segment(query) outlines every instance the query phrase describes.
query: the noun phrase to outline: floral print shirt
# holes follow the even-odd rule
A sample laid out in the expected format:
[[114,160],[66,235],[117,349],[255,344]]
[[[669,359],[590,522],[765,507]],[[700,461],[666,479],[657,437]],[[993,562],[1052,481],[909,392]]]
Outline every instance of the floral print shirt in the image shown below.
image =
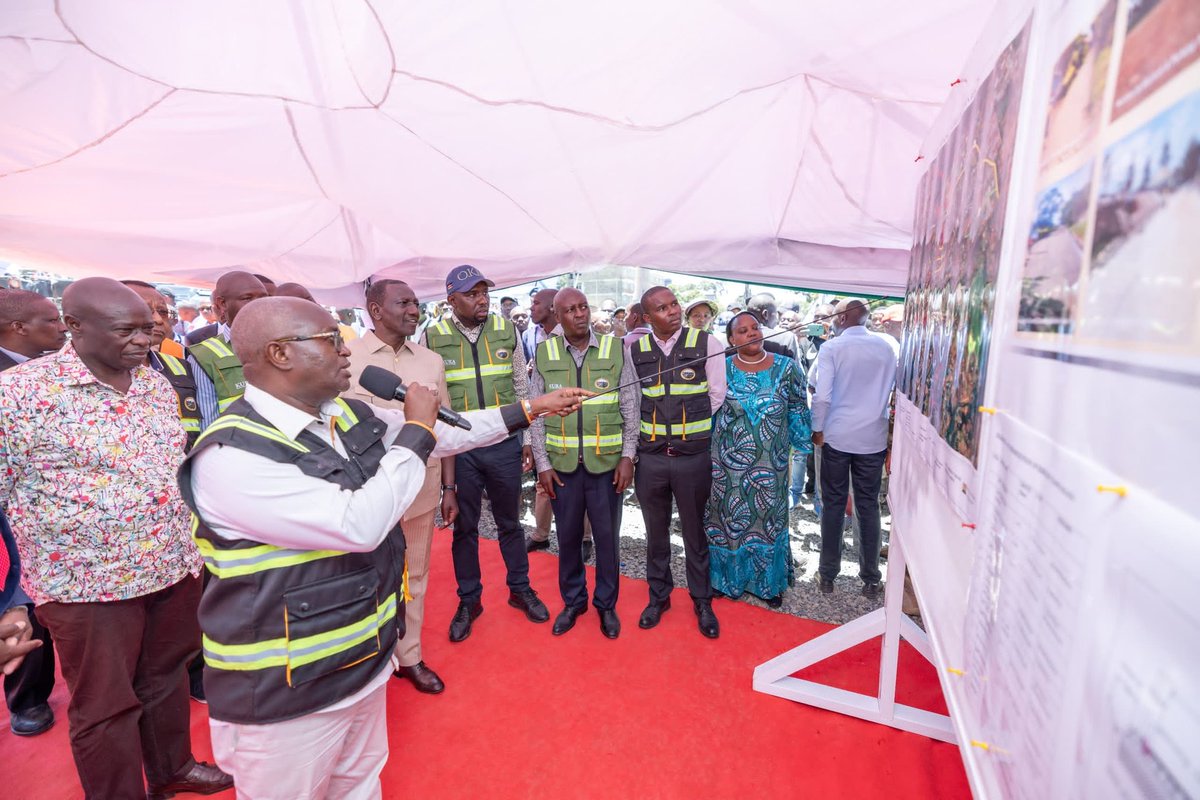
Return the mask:
[[167,587],[189,574],[198,575],[202,562],[190,533],[190,516],[176,484],[176,471],[183,458],[186,436],[178,416],[176,394],[166,379],[144,365],[133,370],[130,391],[123,393],[97,379],[68,344],[59,352],[26,362],[0,374],[0,502],[6,506],[23,567],[22,584],[36,605],[48,602],[110,602],[146,595]]

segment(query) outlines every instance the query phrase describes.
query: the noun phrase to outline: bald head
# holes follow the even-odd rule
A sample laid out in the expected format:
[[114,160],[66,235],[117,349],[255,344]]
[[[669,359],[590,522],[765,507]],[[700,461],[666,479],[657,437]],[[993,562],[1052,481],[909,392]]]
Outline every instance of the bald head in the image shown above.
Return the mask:
[[214,306],[220,319],[230,325],[243,308],[250,302],[268,297],[268,291],[260,280],[254,275],[245,271],[236,270],[224,274],[218,280],[212,294]]
[[148,317],[149,311],[144,300],[132,289],[115,280],[101,277],[90,277],[73,282],[65,290],[62,297],[63,316],[81,320],[89,321],[132,310],[144,311]]
[[104,381],[118,387],[129,382],[129,371],[144,363],[149,353],[154,326],[151,310],[145,301],[133,290],[112,279],[95,277],[79,280],[69,285],[62,296],[65,322],[72,335],[74,350],[89,369]]
[[298,283],[292,282],[286,282],[278,286],[274,294],[275,297],[288,297],[301,299],[316,303],[316,301],[307,288]]
[[556,313],[561,313],[561,309],[571,306],[580,302],[587,304],[587,297],[579,290],[572,287],[568,287],[557,291],[553,296],[553,303]]
[[868,310],[865,304],[860,299],[847,299],[838,303],[835,309],[838,315],[839,326],[843,329],[864,324],[868,317]]
[[247,375],[251,374],[252,368],[261,365],[268,344],[281,338],[309,335],[320,332],[334,325],[330,315],[321,307],[310,301],[294,297],[277,297],[260,299],[243,309],[232,326],[231,335],[234,351],[243,364]]
[[547,329],[553,328],[555,324],[554,305],[555,298],[559,290],[553,289],[542,289],[534,294],[530,302],[530,318],[535,324]]

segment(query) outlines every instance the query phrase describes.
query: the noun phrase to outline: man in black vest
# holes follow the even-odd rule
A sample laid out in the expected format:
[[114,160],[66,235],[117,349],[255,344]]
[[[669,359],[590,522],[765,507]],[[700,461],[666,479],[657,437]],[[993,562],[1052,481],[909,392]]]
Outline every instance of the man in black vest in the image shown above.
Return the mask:
[[672,499],[678,509],[685,549],[687,582],[701,633],[710,639],[719,636],[719,624],[712,609],[708,546],[702,518],[711,489],[711,461],[709,447],[713,412],[723,403],[727,387],[723,348],[716,339],[703,331],[681,327],[683,313],[673,292],[661,285],[647,290],[640,300],[651,331],[630,345],[621,382],[639,381],[641,393],[641,417],[635,490],[643,514],[647,536],[647,578],[651,597],[638,623],[643,630],[655,627],[669,607],[672,588],[670,530]]
[[[18,736],[34,736],[45,732],[53,726],[55,719],[48,700],[55,683],[55,664],[53,643],[48,630],[38,621],[32,604],[26,600],[8,610],[8,616],[15,620],[24,611],[28,618],[30,637],[44,641],[44,645],[30,654],[4,678],[5,701],[10,712],[10,730]],[[66,342],[66,327],[54,303],[37,293],[16,289],[0,291],[0,372],[61,348]]]
[[241,797],[378,797],[378,777],[388,755],[384,699],[393,648],[404,627],[405,540],[398,523],[425,479],[427,459],[499,442],[543,413],[570,413],[589,392],[573,389],[468,414],[474,429],[467,432],[435,422],[440,400],[435,391],[410,383],[404,412],[339,398],[349,388],[350,360],[336,322],[321,307],[297,298],[274,297],[247,306],[236,319],[232,338],[247,381],[245,392],[202,436],[178,474],[183,495],[200,520],[195,533],[212,578],[200,607],[214,756],[235,776]]

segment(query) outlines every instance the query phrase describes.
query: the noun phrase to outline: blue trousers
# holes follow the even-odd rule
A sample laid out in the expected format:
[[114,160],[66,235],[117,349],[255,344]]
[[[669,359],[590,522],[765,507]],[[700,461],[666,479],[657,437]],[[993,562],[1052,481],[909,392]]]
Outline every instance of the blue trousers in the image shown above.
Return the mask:
[[571,473],[557,472],[564,485],[555,487],[556,498],[551,500],[557,528],[559,551],[559,588],[565,607],[584,608],[589,601],[582,552],[585,517],[591,521],[596,563],[596,584],[592,603],[599,610],[615,610],[618,594],[619,556],[619,536],[622,496],[613,489],[613,471],[593,475],[581,466]]

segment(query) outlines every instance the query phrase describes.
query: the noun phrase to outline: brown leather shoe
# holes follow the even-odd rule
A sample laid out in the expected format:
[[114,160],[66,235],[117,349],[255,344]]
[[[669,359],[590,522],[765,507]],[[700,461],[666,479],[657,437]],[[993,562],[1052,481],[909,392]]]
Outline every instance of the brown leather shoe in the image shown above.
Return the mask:
[[165,785],[149,788],[146,800],[166,800],[173,797],[180,792],[187,792],[205,795],[210,795],[231,788],[234,784],[234,778],[213,765],[205,762],[193,761],[190,767],[183,770]]
[[394,677],[411,681],[416,689],[422,693],[433,694],[441,693],[445,687],[443,682],[438,675],[421,661],[411,666],[402,666],[393,672]]

